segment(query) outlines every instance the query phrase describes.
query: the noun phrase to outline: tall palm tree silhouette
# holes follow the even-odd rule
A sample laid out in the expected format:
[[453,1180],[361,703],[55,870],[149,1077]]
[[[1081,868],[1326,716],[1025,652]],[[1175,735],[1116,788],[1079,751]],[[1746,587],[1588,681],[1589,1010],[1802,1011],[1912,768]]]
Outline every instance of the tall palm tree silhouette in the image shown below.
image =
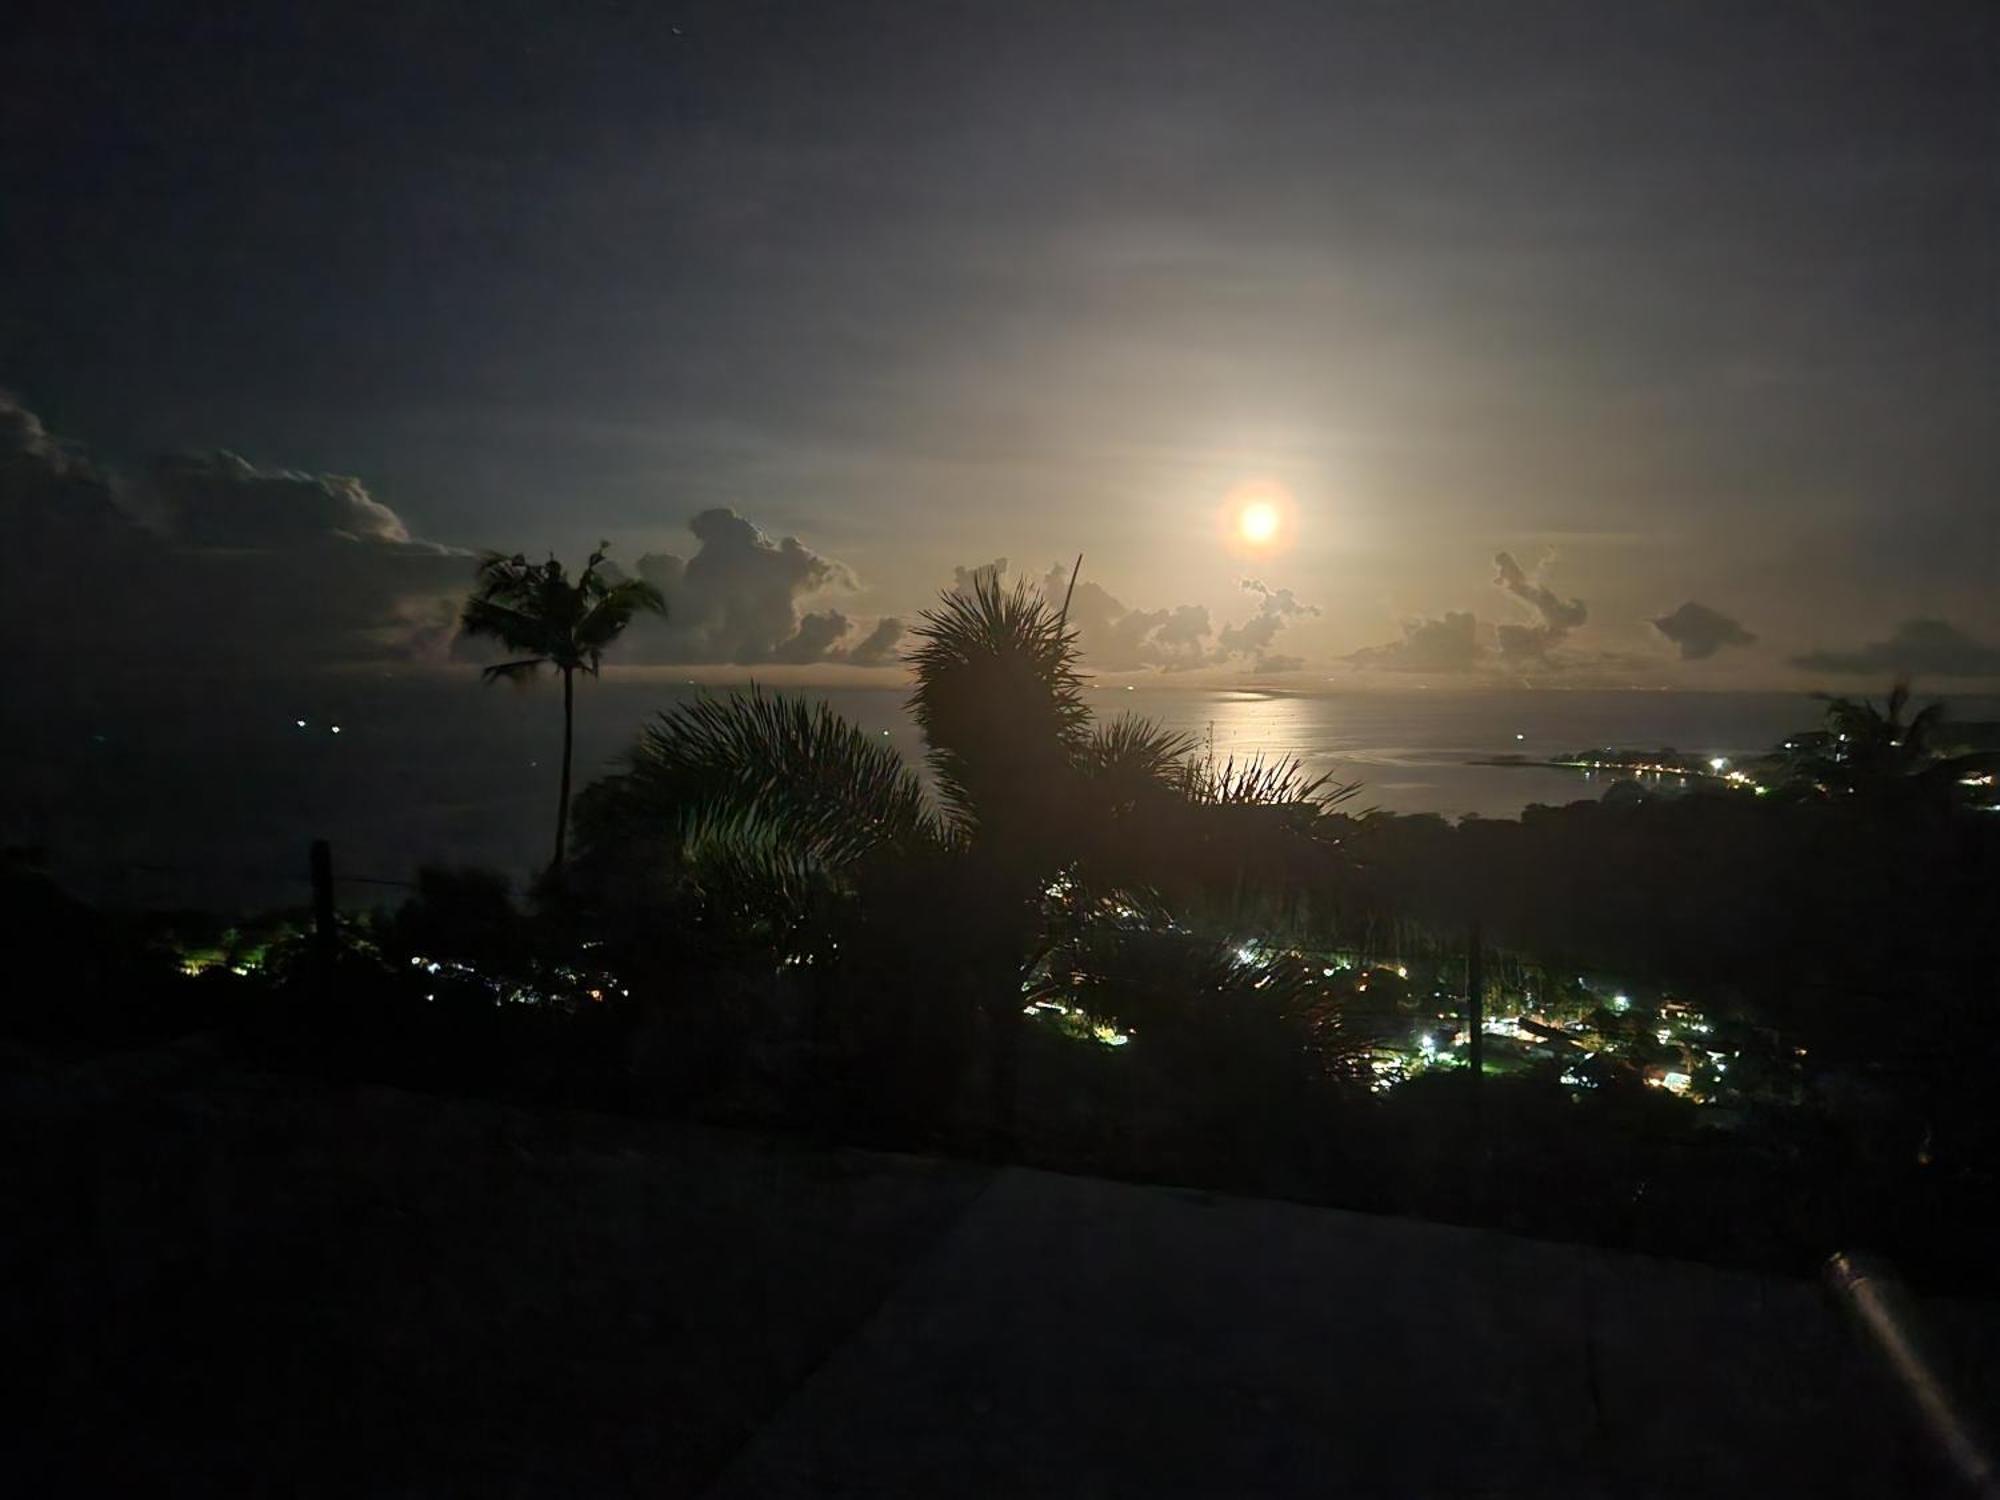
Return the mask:
[[574,582],[553,556],[544,564],[531,564],[521,555],[488,554],[479,565],[476,588],[464,608],[461,627],[468,636],[495,639],[520,658],[484,668],[482,680],[526,682],[546,664],[559,671],[563,684],[563,744],[552,872],[564,864],[571,797],[575,675],[580,671],[598,676],[602,655],[640,611],[666,616],[666,602],[657,588],[641,580],[609,578],[603,569],[609,544],[601,541]]

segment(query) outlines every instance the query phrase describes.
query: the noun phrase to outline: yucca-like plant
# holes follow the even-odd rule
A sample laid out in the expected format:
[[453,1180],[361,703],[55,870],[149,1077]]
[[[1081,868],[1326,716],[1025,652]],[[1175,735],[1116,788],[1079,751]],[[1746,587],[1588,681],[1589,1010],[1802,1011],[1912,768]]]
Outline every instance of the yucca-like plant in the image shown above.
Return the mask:
[[969,592],[947,591],[914,631],[918,644],[908,659],[918,678],[910,708],[927,742],[929,759],[941,796],[961,831],[976,841],[1021,852],[1051,842],[1054,822],[1072,805],[1078,755],[1087,740],[1090,716],[1076,667],[1076,638],[1059,612],[1024,580],[1007,590],[990,571],[980,573]]
[[482,680],[526,683],[546,664],[560,673],[563,684],[563,737],[559,797],[552,871],[564,863],[570,805],[574,712],[574,678],[579,671],[598,676],[602,655],[640,611],[666,615],[666,602],[657,588],[641,580],[609,578],[603,568],[609,544],[601,542],[573,582],[555,557],[542,564],[529,563],[523,555],[487,554],[479,565],[475,590],[462,610],[461,627],[467,637],[494,639],[519,657],[483,669]]

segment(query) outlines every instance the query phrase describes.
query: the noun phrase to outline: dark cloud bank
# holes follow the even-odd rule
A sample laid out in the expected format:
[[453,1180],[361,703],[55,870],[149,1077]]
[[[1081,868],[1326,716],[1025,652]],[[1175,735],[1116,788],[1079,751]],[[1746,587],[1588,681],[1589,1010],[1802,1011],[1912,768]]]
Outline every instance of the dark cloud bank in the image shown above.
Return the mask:
[[[1446,612],[1443,616],[1406,621],[1402,639],[1350,653],[1344,661],[1361,669],[1432,675],[1468,674],[1485,668],[1559,672],[1581,668],[1644,665],[1635,659],[1602,652],[1564,650],[1566,641],[1589,620],[1589,608],[1581,598],[1566,598],[1522,566],[1510,552],[1495,554],[1494,586],[1532,612],[1532,620],[1502,621],[1487,627],[1470,611]],[[1682,661],[1708,660],[1728,646],[1747,646],[1758,639],[1737,620],[1700,602],[1690,601],[1650,622],[1659,636],[1676,648]]]
[[1725,647],[1753,645],[1757,638],[1735,619],[1701,603],[1688,601],[1670,613],[1653,619],[1650,623],[1660,635],[1678,648],[1682,660],[1704,660],[1714,656]]
[[1902,622],[1888,638],[1849,649],[1821,650],[1794,657],[1793,664],[1805,670],[1843,675],[1898,676],[1984,676],[2000,674],[2000,646],[1980,642],[1944,620],[1921,618]]
[[[264,468],[227,451],[160,456],[135,473],[115,473],[56,436],[14,397],[0,393],[0,523],[9,542],[0,552],[0,608],[10,640],[27,644],[44,680],[172,672],[185,677],[447,659],[470,654],[457,639],[456,619],[476,561],[473,550],[415,537],[402,519],[354,477]],[[691,555],[653,554],[637,558],[634,570],[660,586],[671,604],[669,621],[641,620],[618,652],[621,661],[687,664],[842,663],[867,667],[893,662],[903,623],[892,617],[861,626],[836,609],[803,610],[812,596],[855,586],[850,570],[790,537],[773,541],[731,510],[716,508],[694,517]]]
[[251,668],[309,667],[408,657],[448,642],[455,594],[462,593],[472,565],[470,552],[417,539],[354,478],[261,469],[226,451],[160,459],[138,476],[115,476],[54,436],[12,397],[0,397],[0,523],[6,530],[0,605],[12,640],[26,644],[49,675],[115,677],[122,670],[190,677]]

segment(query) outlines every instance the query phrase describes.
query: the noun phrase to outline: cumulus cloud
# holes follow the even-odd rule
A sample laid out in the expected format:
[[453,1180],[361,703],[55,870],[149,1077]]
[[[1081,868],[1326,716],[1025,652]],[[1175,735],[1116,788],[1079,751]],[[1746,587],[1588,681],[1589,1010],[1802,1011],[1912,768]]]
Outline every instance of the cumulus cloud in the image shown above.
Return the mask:
[[1184,604],[1165,612],[1166,616],[1153,630],[1152,639],[1160,647],[1171,654],[1197,648],[1213,631],[1207,606]]
[[[6,545],[0,548],[0,564],[30,574],[49,563],[62,563],[61,548],[77,544],[92,548],[129,545],[141,540],[137,528],[115,502],[111,482],[81,451],[53,436],[35,413],[23,407],[13,395],[0,391],[0,524],[6,528]],[[72,556],[67,567],[87,561],[85,556]]]
[[1714,656],[1725,647],[1750,645],[1758,639],[1737,620],[1701,603],[1689,601],[1668,614],[1652,619],[1651,624],[1659,634],[1677,647],[1681,660],[1704,660]]
[[[11,398],[0,398],[0,523],[7,527],[3,611],[10,636],[46,658],[47,682],[58,683],[62,659],[89,653],[97,677],[168,668],[189,675],[220,670],[257,671],[399,657],[440,648],[450,635],[437,627],[469,580],[471,554],[413,539],[401,519],[354,478],[264,470],[232,454],[190,455],[156,462],[136,485],[118,481],[79,450],[51,436],[36,416]],[[159,529],[141,528],[119,500],[134,494],[162,517]]]
[[1495,627],[1495,637],[1500,656],[1507,661],[1534,661],[1546,664],[1550,652],[1587,620],[1587,609],[1582,599],[1565,599],[1526,572],[1511,554],[1503,550],[1495,555],[1495,585],[1533,609],[1538,618],[1533,624],[1503,623]]
[[851,664],[859,666],[874,666],[890,664],[896,660],[895,649],[905,631],[905,624],[899,617],[885,616],[878,621],[875,627],[845,652],[845,659]]
[[1401,640],[1352,652],[1344,659],[1354,666],[1377,670],[1434,674],[1453,674],[1473,671],[1485,655],[1478,641],[1476,616],[1469,612],[1448,612],[1439,618],[1420,618],[1404,622]]
[[804,664],[823,660],[847,632],[850,624],[847,618],[836,610],[802,614],[792,635],[772,648],[769,660],[783,663]]
[[[1226,625],[1218,632],[1205,605],[1185,604],[1150,609],[1131,607],[1095,581],[1080,578],[1071,589],[1072,565],[1057,563],[1032,580],[1045,599],[1058,606],[1068,599],[1068,623],[1076,631],[1082,662],[1091,669],[1110,672],[1149,670],[1173,672],[1234,664],[1265,672],[1295,670],[1302,660],[1271,651],[1272,641],[1290,620],[1319,612],[1299,602],[1290,589],[1271,589],[1255,579],[1244,582],[1244,589],[1258,596],[1258,611],[1240,625]],[[1005,583],[1010,564],[1002,557],[981,565],[955,567],[952,590],[967,593],[983,575]]]
[[1888,638],[1845,650],[1822,650],[1794,657],[1793,664],[1808,670],[1840,674],[1888,676],[2000,676],[2000,647],[1980,642],[1946,620],[1919,618],[1901,623]]
[[1485,628],[1472,611],[1448,611],[1440,617],[1420,617],[1404,621],[1402,639],[1353,651],[1343,659],[1355,668],[1433,674],[1465,673],[1493,666],[1551,671],[1615,664],[1613,658],[1557,650],[1589,616],[1584,600],[1563,597],[1521,566],[1510,552],[1496,553],[1494,585],[1533,611],[1533,621],[1504,621]]
[[1146,669],[1185,670],[1209,664],[1212,632],[1206,608],[1190,605],[1157,609],[1132,609],[1098,583],[1081,578],[1070,591],[1071,568],[1057,564],[1037,581],[1042,594],[1058,607],[1068,595],[1068,622],[1077,634],[1080,652],[1086,664],[1096,670],[1117,672]]
[[35,491],[47,494],[47,487],[73,481],[87,484],[108,498],[108,485],[82,452],[52,435],[36,413],[24,407],[13,393],[0,390],[0,502],[24,505]]
[[1495,555],[1496,584],[1533,607],[1549,628],[1567,631],[1582,625],[1587,620],[1587,608],[1581,599],[1563,600],[1556,592],[1529,577],[1510,553],[1502,551]]
[[660,589],[669,607],[666,620],[643,616],[631,626],[623,653],[627,659],[671,663],[794,664],[839,661],[865,666],[884,664],[903,629],[899,621],[885,618],[850,647],[843,644],[853,625],[838,609],[802,610],[802,603],[823,592],[856,588],[854,576],[844,564],[817,553],[792,535],[773,540],[730,508],[720,507],[699,512],[688,524],[698,546],[688,558],[666,553],[647,554],[636,561],[636,573]]
[[980,580],[984,578],[997,583],[1005,580],[1009,570],[1009,559],[1002,557],[989,562],[969,567],[955,566],[952,592],[970,595]]
[[153,460],[148,477],[164,504],[169,526],[177,538],[193,546],[218,547],[315,546],[347,542],[412,543],[408,529],[393,510],[373,498],[359,479],[349,476],[260,469],[232,452],[164,456]]
[[1256,670],[1270,672],[1295,670],[1303,664],[1300,658],[1273,653],[1272,642],[1291,620],[1320,613],[1316,607],[1301,604],[1290,589],[1272,589],[1256,579],[1245,579],[1242,584],[1243,589],[1258,596],[1259,605],[1256,613],[1241,625],[1225,627],[1218,633],[1216,655],[1219,660],[1246,658]]

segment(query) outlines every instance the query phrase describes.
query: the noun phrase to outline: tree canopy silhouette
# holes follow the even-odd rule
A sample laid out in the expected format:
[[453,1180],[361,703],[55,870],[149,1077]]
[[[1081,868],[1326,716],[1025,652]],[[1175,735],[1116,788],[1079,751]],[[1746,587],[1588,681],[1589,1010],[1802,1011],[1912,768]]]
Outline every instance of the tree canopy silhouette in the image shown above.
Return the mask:
[[1883,811],[1944,813],[1965,799],[1960,794],[1961,778],[1992,770],[2000,758],[1988,751],[1948,757],[1939,750],[1939,731],[1944,722],[1944,705],[1934,702],[1905,717],[1912,696],[1909,683],[1897,681],[1880,708],[1870,700],[1827,697],[1823,729],[1794,736],[1788,743],[1784,764],[1794,789]]

